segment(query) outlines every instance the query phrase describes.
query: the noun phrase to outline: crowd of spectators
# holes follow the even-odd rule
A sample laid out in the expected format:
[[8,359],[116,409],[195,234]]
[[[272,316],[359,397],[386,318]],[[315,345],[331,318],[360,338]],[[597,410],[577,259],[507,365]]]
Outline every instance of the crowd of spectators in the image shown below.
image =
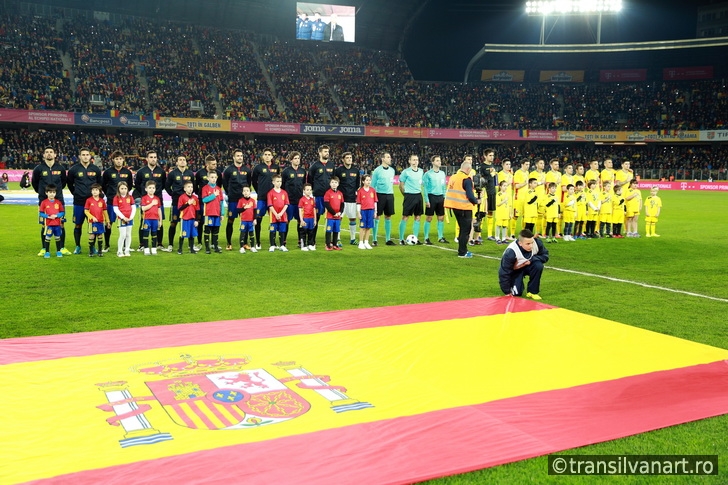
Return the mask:
[[56,22],[51,19],[13,15],[3,15],[0,19],[0,107],[31,110],[40,109],[69,110],[72,104],[72,98],[69,80],[64,73],[59,51],[63,43],[61,37],[56,31]]
[[[444,164],[453,170],[458,167],[465,153],[480,154],[487,148],[495,148],[497,156],[496,166],[506,157],[518,164],[522,158],[550,160],[555,157],[564,162],[587,165],[592,160],[603,160],[609,157],[614,158],[616,168],[625,160],[631,161],[633,169],[644,178],[657,178],[673,176],[678,179],[708,179],[725,180],[728,167],[728,146],[651,144],[639,146],[609,146],[589,144],[536,144],[530,143],[518,145],[463,142],[434,142],[430,140],[395,140],[386,142],[362,139],[342,139],[338,142],[328,142],[332,149],[332,158],[338,163],[343,152],[351,152],[357,165],[369,173],[379,164],[378,155],[385,150],[391,152],[395,168],[406,169],[409,154],[419,154],[422,168],[429,169],[431,155],[441,155]],[[55,146],[60,162],[70,165],[76,162],[79,148],[88,147],[101,165],[110,166],[110,153],[117,149],[124,153],[130,167],[139,167],[147,150],[154,149],[165,166],[173,165],[177,155],[185,155],[194,171],[201,167],[206,155],[214,155],[223,166],[231,162],[233,150],[242,148],[247,165],[254,166],[264,147],[272,147],[276,161],[286,163],[290,151],[302,152],[302,163],[304,167],[319,159],[317,149],[322,142],[314,138],[259,137],[247,139],[231,134],[197,133],[188,135],[173,132],[151,135],[140,135],[136,132],[120,130],[115,133],[101,133],[94,131],[63,129],[44,130],[0,129],[0,160],[9,169],[29,169],[40,162],[45,145]]]
[[219,96],[224,118],[234,120],[266,121],[276,118],[276,102],[255,55],[252,34],[211,29],[205,29],[200,33],[199,42],[202,53],[203,70],[211,75]]
[[[6,107],[29,109],[80,110],[86,112],[114,110],[124,113],[183,117],[444,128],[510,129],[588,131],[691,130],[724,128],[728,119],[728,89],[722,80],[585,84],[557,83],[448,83],[415,81],[405,61],[393,53],[370,50],[347,44],[324,44],[271,41],[255,34],[132,17],[117,25],[99,21],[43,19],[9,15],[0,22],[0,43],[3,61],[0,67],[0,98]],[[61,55],[67,51],[72,65],[70,72],[64,72]],[[90,95],[100,95],[104,104],[90,104]],[[191,109],[190,101],[200,101],[202,110]],[[56,32],[56,24],[63,25],[62,32]]]
[[[137,30],[130,26],[113,26],[100,22],[91,22],[75,19],[64,26],[64,33],[70,45],[70,53],[73,69],[76,98],[75,106],[86,112],[104,112],[110,109],[114,109],[124,113],[143,114],[146,110],[145,92],[138,79],[134,61],[135,53],[134,43]],[[91,95],[100,95],[105,104],[91,104]]]

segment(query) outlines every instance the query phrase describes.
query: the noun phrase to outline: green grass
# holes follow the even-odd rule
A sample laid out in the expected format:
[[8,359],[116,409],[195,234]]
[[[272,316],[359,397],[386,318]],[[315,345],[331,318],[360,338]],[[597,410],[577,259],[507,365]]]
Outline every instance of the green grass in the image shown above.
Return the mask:
[[[5,338],[265,316],[495,296],[500,295],[497,279],[498,260],[476,257],[470,260],[457,259],[454,252],[428,247],[380,247],[368,252],[346,245],[344,252],[303,253],[299,251],[239,255],[236,251],[217,255],[161,254],[156,257],[115,258],[114,248],[102,259],[75,256],[46,260],[36,256],[40,243],[35,207],[0,205],[1,229],[0,246],[5,318],[0,326],[0,337]],[[728,196],[716,193],[661,191],[664,209],[657,227],[660,239],[591,240],[547,245],[551,253],[550,266],[728,299],[724,267],[728,250],[724,220],[728,210]],[[728,303],[551,269],[544,274],[541,294],[546,303],[678,337],[728,349],[728,326],[724,325]],[[568,451],[589,454],[720,454],[724,476],[728,454],[728,415]],[[545,456],[476,472],[432,481],[437,484],[502,483],[613,483],[613,477],[548,477]],[[490,244],[475,248],[475,255],[500,256],[503,247]],[[666,480],[659,477],[620,477],[623,483],[658,483]],[[703,477],[703,483],[726,483],[725,477]],[[670,483],[693,483],[689,477],[670,477]],[[67,224],[69,246],[73,246],[72,225]],[[446,227],[446,236],[452,240],[454,223]],[[399,217],[393,217],[393,232],[396,239]],[[445,275],[462,275],[452,280]]]

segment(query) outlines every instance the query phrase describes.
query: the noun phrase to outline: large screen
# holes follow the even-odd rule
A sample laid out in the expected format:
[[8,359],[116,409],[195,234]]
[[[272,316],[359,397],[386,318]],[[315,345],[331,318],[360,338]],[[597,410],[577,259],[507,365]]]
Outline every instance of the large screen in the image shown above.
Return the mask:
[[303,40],[310,40],[324,42],[355,42],[355,7],[338,5],[306,3],[297,3],[296,32],[296,39]]

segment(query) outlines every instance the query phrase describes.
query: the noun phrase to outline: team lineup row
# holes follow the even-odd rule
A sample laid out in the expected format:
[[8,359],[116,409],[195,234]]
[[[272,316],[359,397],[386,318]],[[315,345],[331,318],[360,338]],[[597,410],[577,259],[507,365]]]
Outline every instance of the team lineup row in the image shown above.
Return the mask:
[[[359,248],[377,246],[380,217],[384,215],[385,244],[395,245],[391,237],[391,217],[395,212],[393,195],[395,171],[390,153],[381,153],[379,166],[367,177],[354,165],[351,152],[342,153],[342,163],[337,166],[329,159],[330,148],[324,144],[318,148],[319,159],[307,171],[301,168],[301,153],[289,152],[289,164],[284,167],[272,163],[272,149],[263,149],[260,162],[251,169],[243,163],[243,150],[234,150],[232,163],[223,170],[218,169],[215,156],[206,156],[204,168],[192,173],[184,156],[177,157],[176,166],[167,173],[159,166],[156,151],[147,151],[144,166],[134,174],[126,167],[124,154],[118,151],[111,154],[113,166],[104,171],[92,164],[90,150],[80,149],[78,160],[67,172],[57,160],[53,147],[44,148],[43,161],[33,170],[32,183],[41,204],[47,197],[47,187],[54,186],[54,202],[63,206],[63,188],[67,186],[73,196],[73,218],[76,253],[81,254],[81,239],[84,221],[89,220],[90,255],[101,254],[109,249],[112,224],[118,220],[120,229],[118,256],[129,255],[130,229],[137,207],[141,209],[143,223],[139,224],[139,240],[151,255],[159,247],[171,252],[175,241],[177,225],[182,222],[181,235],[190,240],[191,251],[197,251],[191,239],[205,240],[207,250],[221,251],[218,241],[222,219],[227,215],[225,231],[227,249],[231,251],[235,220],[241,215],[241,252],[260,249],[261,221],[266,214],[270,216],[271,250],[287,251],[288,223],[295,219],[298,223],[297,245],[308,250],[314,249],[320,217],[326,214],[327,250],[340,249],[339,235],[342,216],[348,218],[351,244],[355,244],[359,219]],[[502,243],[514,237],[517,222],[555,242],[557,224],[566,241],[578,236],[614,235],[621,238],[620,223],[612,219],[612,215],[627,211],[627,236],[637,235],[636,216],[641,210],[639,191],[629,183],[633,178],[628,162],[624,162],[620,171],[613,171],[611,159],[604,160],[604,170],[598,172],[599,163],[594,160],[586,174],[582,165],[567,164],[561,173],[558,160],[550,161],[550,171],[546,172],[544,159],[536,161],[534,170],[530,172],[530,160],[522,160],[520,169],[513,171],[510,160],[504,160],[499,173],[493,168],[494,150],[485,150],[482,165],[473,170],[473,155],[465,155],[462,161],[469,163],[467,177],[472,181],[474,218],[467,240],[471,245],[482,244],[481,227],[487,220],[487,239]],[[447,204],[447,181],[438,156],[431,157],[432,168],[426,172],[419,168],[419,156],[411,154],[408,167],[399,174],[399,188],[404,196],[402,216],[399,226],[400,244],[405,245],[408,218],[413,217],[411,244],[419,244],[421,216],[426,215],[423,231],[426,244],[430,244],[430,223],[437,216],[437,240],[447,242],[444,236],[445,207],[458,208]],[[43,255],[49,257],[48,241],[56,237],[59,255],[67,254],[62,216],[52,225],[41,210]],[[162,245],[164,213],[163,190],[171,196],[167,248]],[[97,214],[90,214],[87,202],[92,198],[104,208]],[[373,207],[363,206],[360,193],[363,188],[373,201]],[[301,199],[314,201],[313,213],[300,205]],[[156,204],[151,206],[146,197],[156,197]],[[61,229],[46,230],[55,225]]]

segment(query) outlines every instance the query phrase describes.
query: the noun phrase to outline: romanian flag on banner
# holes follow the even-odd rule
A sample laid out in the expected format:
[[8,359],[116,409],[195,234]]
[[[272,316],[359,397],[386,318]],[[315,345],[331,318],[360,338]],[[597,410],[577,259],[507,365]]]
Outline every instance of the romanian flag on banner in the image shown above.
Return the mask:
[[667,336],[519,298],[503,297],[300,315],[5,340],[0,342],[0,423],[1,483],[60,481],[77,484],[120,483],[404,483],[473,470],[633,434],[728,412],[728,351]]

